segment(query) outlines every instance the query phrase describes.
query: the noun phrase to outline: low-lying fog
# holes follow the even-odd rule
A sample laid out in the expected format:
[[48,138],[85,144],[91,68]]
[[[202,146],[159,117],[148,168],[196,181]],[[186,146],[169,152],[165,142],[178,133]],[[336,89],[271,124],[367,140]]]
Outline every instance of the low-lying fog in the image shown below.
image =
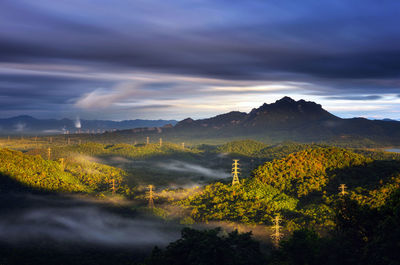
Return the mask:
[[181,161],[173,160],[172,161],[155,163],[155,166],[166,170],[180,172],[185,172],[193,174],[198,174],[206,177],[213,178],[219,178],[217,179],[230,177],[230,175],[226,172],[220,169],[213,169],[196,164],[189,163]]
[[[8,194],[6,200],[10,201],[14,198],[15,204],[9,203],[5,211],[2,210],[0,222],[0,241],[7,243],[33,243],[37,240],[46,240],[62,243],[83,243],[107,245],[119,245],[144,248],[143,247],[163,246],[179,238],[180,234],[180,228],[176,226],[157,220],[143,217],[123,217],[108,211],[94,204],[80,202],[73,199],[63,198],[48,196],[13,194]],[[0,195],[2,200],[5,195]]]

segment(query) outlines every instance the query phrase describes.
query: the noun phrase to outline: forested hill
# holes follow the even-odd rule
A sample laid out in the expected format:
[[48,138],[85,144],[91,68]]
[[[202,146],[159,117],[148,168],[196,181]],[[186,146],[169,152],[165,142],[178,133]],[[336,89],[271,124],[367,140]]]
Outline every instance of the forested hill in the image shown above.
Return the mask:
[[208,185],[199,193],[189,197],[180,203],[191,209],[192,218],[202,221],[221,220],[249,223],[270,223],[274,215],[280,214],[286,217],[288,227],[294,227],[305,222],[311,222],[308,224],[325,227],[330,226],[332,219],[330,202],[338,196],[340,183],[346,185],[346,194],[360,204],[375,208],[382,206],[386,201],[400,186],[400,160],[375,160],[371,158],[345,149],[333,147],[312,147],[263,164],[253,171],[252,176],[241,176],[241,185],[233,186],[229,183],[217,183]]
[[[338,182],[334,179],[338,177],[338,170],[349,170],[355,167],[361,168],[366,167],[368,163],[372,163],[373,160],[362,155],[354,153],[346,149],[334,148],[310,148],[299,152],[291,154],[282,159],[272,161],[265,163],[254,171],[253,179],[272,186],[283,192],[299,197],[305,196],[314,191],[322,191],[331,181],[335,182],[334,188],[336,193]],[[349,182],[352,176],[350,173],[346,178],[340,180],[344,182]]]
[[158,130],[131,130],[117,132],[116,134],[134,134],[142,136],[147,135],[154,135],[161,136],[171,140],[176,139],[184,140],[211,139],[221,139],[250,138],[270,142],[279,142],[287,140],[309,142],[328,141],[353,142],[362,140],[365,142],[370,141],[390,145],[399,145],[400,141],[400,121],[369,120],[362,118],[343,119],[335,116],[322,108],[319,104],[303,100],[296,101],[288,97],[285,97],[273,103],[269,104],[264,104],[248,113],[234,111],[207,119],[195,120],[188,118],[177,123],[174,127],[168,128],[161,128]]
[[265,163],[253,171],[252,182],[259,183],[272,186],[282,192],[300,198],[316,192],[322,195],[322,192],[327,195],[337,194],[339,185],[345,183],[352,192],[352,196],[366,203],[377,205],[383,204],[385,199],[399,186],[400,180],[400,160],[396,159],[385,158],[381,160],[372,158],[374,157],[355,153],[346,149],[333,147],[313,147],[289,155],[284,158]]
[[87,193],[108,191],[110,186],[110,181],[113,179],[121,188],[120,192],[124,192],[123,177],[125,174],[123,170],[113,167],[70,157],[65,159],[50,160],[46,160],[38,155],[34,156],[25,154],[21,152],[2,148],[0,150],[0,191],[4,192],[28,190],[37,191],[66,192],[72,192]]

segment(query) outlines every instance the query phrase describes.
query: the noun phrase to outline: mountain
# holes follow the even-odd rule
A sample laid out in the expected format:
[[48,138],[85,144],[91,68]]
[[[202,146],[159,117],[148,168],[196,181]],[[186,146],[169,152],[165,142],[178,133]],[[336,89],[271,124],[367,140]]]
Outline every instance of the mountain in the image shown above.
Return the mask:
[[169,124],[174,125],[178,122],[174,120],[144,120],[140,119],[119,121],[101,120],[73,120],[64,118],[59,120],[55,119],[39,119],[26,115],[22,115],[16,117],[0,119],[0,134],[58,134],[66,132],[75,132],[79,130],[82,132],[99,132],[115,130],[121,130],[142,127],[161,127]]
[[321,105],[315,103],[302,100],[296,101],[288,97],[285,97],[271,104],[265,103],[257,109],[253,109],[250,113],[238,112],[231,112],[206,119],[198,120],[193,120],[189,118],[177,123],[176,128],[184,129],[185,128],[212,128],[216,129],[229,128],[266,128],[277,127],[286,128],[295,127],[306,123],[330,120],[335,121],[339,119],[322,108]]
[[165,139],[195,141],[210,139],[223,139],[248,138],[270,142],[278,142],[288,140],[306,142],[329,141],[345,143],[367,142],[372,143],[376,142],[388,145],[400,145],[400,122],[395,121],[370,120],[362,118],[343,119],[334,115],[323,109],[321,105],[314,102],[302,100],[296,101],[287,96],[270,104],[265,104],[252,110],[248,113],[235,111],[205,119],[194,120],[190,118],[184,119],[171,128],[160,128],[156,130],[148,130],[144,129],[138,130],[117,132],[121,134],[136,134],[141,137],[153,134],[162,135]]
[[392,122],[392,121],[396,122],[400,122],[399,120],[396,120],[388,118],[384,118],[384,119],[381,120],[384,121],[388,121]]

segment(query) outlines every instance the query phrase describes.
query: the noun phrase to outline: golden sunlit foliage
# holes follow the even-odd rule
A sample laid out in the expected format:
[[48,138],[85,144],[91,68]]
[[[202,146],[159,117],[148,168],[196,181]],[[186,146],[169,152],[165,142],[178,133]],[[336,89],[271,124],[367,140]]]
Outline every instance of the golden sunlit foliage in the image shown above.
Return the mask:
[[259,152],[263,149],[267,147],[267,145],[263,143],[257,141],[251,140],[239,140],[235,141],[232,141],[218,147],[217,151],[221,153],[227,153],[243,155],[252,157],[257,156]]
[[206,186],[203,190],[192,195],[179,203],[191,210],[191,217],[198,221],[223,220],[255,224],[260,223],[269,225],[275,213],[281,213],[285,220],[283,224],[289,231],[307,227],[318,230],[322,230],[334,227],[334,212],[331,207],[332,203],[338,199],[338,183],[348,183],[348,195],[359,203],[373,207],[380,207],[400,185],[400,161],[394,160],[377,161],[343,148],[329,147],[324,148],[315,146],[289,155],[282,159],[277,159],[263,164],[256,169],[251,177],[243,180],[243,184],[239,187],[232,187],[228,184],[217,183]]
[[[104,144],[93,142],[88,142],[88,143],[66,146],[61,146],[52,148],[52,152],[55,158],[59,158],[69,156],[73,156],[76,154],[83,154],[93,156],[120,156],[134,159],[138,158],[142,159],[157,156],[164,156],[173,155],[176,157],[182,156],[186,157],[199,152],[188,148],[184,148],[180,145],[165,142],[161,148],[159,144],[137,145],[132,145],[123,143],[111,145]],[[46,157],[46,149],[33,149],[28,152],[28,154],[36,155],[37,153],[43,157]]]
[[123,177],[125,173],[120,169],[88,161],[78,157],[62,160],[46,160],[38,156],[27,155],[20,152],[7,149],[0,149],[0,172],[1,174],[12,178],[23,185],[37,189],[41,189],[50,191],[77,192],[105,191],[109,190],[111,179],[115,179],[118,185],[122,188]]
[[312,148],[297,153],[291,154],[284,158],[279,160],[275,160],[271,162],[267,162],[258,168],[253,172],[255,181],[271,185],[281,191],[301,197],[307,195],[311,192],[316,191],[321,191],[328,183],[333,176],[328,174],[329,171],[356,166],[365,165],[371,160],[345,149],[335,148]]
[[207,186],[200,192],[190,196],[186,199],[178,203],[191,209],[191,214],[192,218],[198,221],[225,220],[246,223],[261,223],[270,222],[274,213],[283,210],[294,210],[298,201],[282,193],[270,186],[266,185],[262,187],[253,187],[251,183],[244,182],[242,186],[233,186],[225,185],[221,183],[217,183]]
[[88,192],[91,190],[87,187],[74,176],[71,173],[62,171],[59,163],[55,161],[50,161],[42,159],[40,156],[32,156],[26,155],[18,151],[14,151],[7,149],[0,149],[0,173],[10,177],[24,185],[34,188],[54,191],[77,192]]

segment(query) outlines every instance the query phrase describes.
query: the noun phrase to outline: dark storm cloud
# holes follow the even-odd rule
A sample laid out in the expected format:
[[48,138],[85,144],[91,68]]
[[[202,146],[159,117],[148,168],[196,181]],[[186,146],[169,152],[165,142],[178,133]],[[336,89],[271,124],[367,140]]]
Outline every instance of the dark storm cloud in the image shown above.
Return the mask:
[[[398,78],[400,71],[399,29],[395,26],[400,22],[397,17],[390,16],[400,5],[394,1],[387,1],[379,7],[372,0],[353,4],[327,2],[325,7],[312,4],[312,1],[306,1],[296,6],[283,1],[282,4],[259,5],[260,11],[252,15],[243,15],[243,26],[229,16],[239,12],[239,7],[245,10],[255,10],[256,4],[234,4],[224,10],[214,10],[221,18],[222,22],[208,25],[206,17],[197,25],[181,27],[179,19],[167,16],[168,21],[160,22],[174,26],[163,28],[150,22],[152,17],[158,15],[160,11],[149,12],[149,18],[130,19],[120,28],[117,17],[112,17],[118,22],[110,21],[106,22],[106,14],[103,22],[98,22],[89,15],[81,13],[84,18],[74,20],[73,14],[67,13],[61,18],[52,14],[40,5],[36,6],[5,1],[5,7],[14,10],[15,16],[7,16],[15,19],[19,12],[23,13],[22,22],[33,23],[33,31],[29,32],[22,26],[18,28],[28,35],[15,37],[4,28],[0,43],[1,59],[9,61],[27,59],[43,61],[47,59],[67,59],[106,63],[116,67],[134,67],[160,71],[234,79],[255,79],[272,78],[281,79],[279,73],[283,73],[283,79],[297,74],[325,78]],[[127,15],[123,10],[126,4],[117,0],[116,7],[118,12]],[[221,7],[221,3],[206,2],[204,7],[217,9]],[[189,8],[174,1],[171,7],[178,6],[182,12],[190,12]],[[282,20],[270,14],[270,8],[283,15]],[[304,11],[307,4],[316,10]],[[285,18],[284,12],[293,12],[293,15]],[[164,10],[168,13],[174,14],[172,10]],[[184,13],[180,19],[188,18]],[[135,15],[134,4],[131,11]]]
[[[299,2],[287,1],[192,1],[185,2],[174,0],[166,2],[154,0],[129,2],[121,0],[109,1],[97,1],[75,0],[64,2],[46,0],[34,1],[21,1],[2,0],[0,4],[0,63],[32,64],[26,68],[33,70],[39,65],[84,65],[88,70],[76,71],[69,77],[54,76],[36,77],[24,72],[14,73],[3,72],[0,78],[0,91],[2,96],[20,98],[22,102],[15,104],[23,109],[28,105],[42,104],[40,109],[64,108],[88,95],[105,97],[121,80],[107,80],[101,73],[113,74],[143,72],[234,81],[291,81],[312,84],[308,87],[303,86],[304,94],[321,95],[333,100],[338,92],[351,100],[378,100],[364,95],[398,93],[400,70],[400,19],[398,15],[400,5],[399,1],[345,0],[325,1],[322,5],[319,1],[307,0]],[[177,82],[147,80],[147,85],[141,84],[143,90],[166,93],[168,99],[181,97],[199,96],[198,87],[188,86],[184,88]],[[140,95],[124,92],[119,95],[142,98],[144,93],[140,91]],[[168,106],[173,104],[157,102],[143,105]],[[112,95],[120,101],[125,97]],[[260,89],[251,93],[263,93]],[[116,100],[107,99],[111,104]]]
[[33,115],[38,115],[42,112],[47,112],[54,113],[65,111],[65,107],[71,107],[75,100],[79,98],[82,92],[90,90],[97,87],[105,87],[110,86],[111,82],[101,80],[91,80],[67,77],[27,75],[20,75],[12,74],[8,75],[0,74],[0,109],[1,113],[0,117],[3,118],[23,113]]
[[326,97],[326,99],[335,100],[363,100],[361,101],[370,100],[377,100],[382,98],[381,96],[377,95],[370,95],[366,96],[336,96]]

